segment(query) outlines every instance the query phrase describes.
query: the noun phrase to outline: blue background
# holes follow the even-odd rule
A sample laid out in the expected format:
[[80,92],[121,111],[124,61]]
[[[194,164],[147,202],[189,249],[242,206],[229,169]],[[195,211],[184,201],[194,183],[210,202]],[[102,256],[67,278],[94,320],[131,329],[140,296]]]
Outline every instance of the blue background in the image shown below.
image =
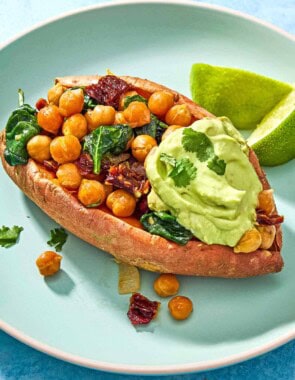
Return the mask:
[[[144,376],[133,376],[110,374],[80,367],[55,359],[30,348],[4,333],[0,331],[0,380],[8,380],[70,379],[96,379],[117,380],[144,379]],[[188,375],[182,375],[168,376],[173,380],[220,380],[225,379],[252,380],[273,379],[288,380],[295,379],[295,342],[293,341],[271,352],[254,359],[228,367],[211,371]],[[81,7],[98,3],[103,1],[85,0],[52,0],[45,2],[38,0],[0,0],[0,44],[33,25],[50,17]],[[267,0],[207,0],[206,3],[219,5],[242,11],[274,24],[291,33],[295,34],[295,0],[279,0],[275,1]],[[155,380],[161,377],[151,375],[150,379]],[[290,65],[293,60],[290,56]]]

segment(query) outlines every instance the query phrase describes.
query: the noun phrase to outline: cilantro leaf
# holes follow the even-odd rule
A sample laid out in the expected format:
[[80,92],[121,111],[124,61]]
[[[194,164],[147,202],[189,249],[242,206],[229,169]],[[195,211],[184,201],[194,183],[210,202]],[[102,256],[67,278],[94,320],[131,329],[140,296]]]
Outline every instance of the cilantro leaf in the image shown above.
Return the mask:
[[50,231],[51,237],[49,241],[47,241],[47,244],[53,247],[54,247],[57,252],[60,252],[67,239],[67,234],[63,228],[56,228]]
[[191,181],[196,177],[197,170],[195,166],[193,165],[189,159],[185,158],[180,159],[178,160],[166,154],[162,153],[160,156],[160,160],[168,164],[173,167],[173,168],[168,175],[168,176],[172,178],[174,182],[177,187],[184,187],[188,186]]
[[226,165],[225,161],[221,159],[217,156],[215,156],[211,159],[210,159],[207,165],[207,167],[213,171],[217,174],[219,175],[223,175],[225,172]]
[[138,95],[134,95],[130,96],[127,96],[124,100],[124,109],[128,107],[130,103],[134,102],[135,101],[142,102],[146,104],[148,103],[147,99],[142,96]]
[[191,128],[185,128],[183,132],[182,143],[185,150],[189,152],[195,152],[198,159],[202,162],[207,160],[214,155],[214,150],[213,145],[211,141],[205,134],[201,132],[195,131]]
[[23,227],[15,226],[14,226],[10,228],[6,226],[2,226],[2,228],[0,228],[0,246],[6,248],[10,247],[16,243],[21,231],[23,231]]

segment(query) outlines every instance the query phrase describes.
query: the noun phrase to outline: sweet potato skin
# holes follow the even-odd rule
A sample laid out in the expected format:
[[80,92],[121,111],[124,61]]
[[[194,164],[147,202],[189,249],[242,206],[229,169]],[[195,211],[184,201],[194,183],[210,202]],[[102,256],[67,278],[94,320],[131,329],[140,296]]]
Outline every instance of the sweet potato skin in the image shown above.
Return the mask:
[[[161,237],[149,233],[133,226],[99,209],[87,209],[69,192],[52,182],[50,173],[41,168],[37,163],[30,159],[27,165],[10,167],[4,159],[5,135],[3,131],[0,137],[0,153],[4,169],[19,188],[50,217],[69,231],[85,241],[111,254],[121,261],[152,271],[189,275],[214,277],[239,278],[261,275],[280,271],[283,266],[283,260],[280,253],[281,243],[281,229],[277,228],[276,241],[277,251],[260,250],[247,254],[235,254],[232,248],[220,245],[208,245],[194,239],[184,246],[180,246]],[[137,78],[127,77],[120,77],[129,83],[149,93],[165,88],[164,87],[149,81]],[[76,77],[57,78],[57,82],[69,87],[94,83],[98,80],[98,76]],[[190,100],[174,91],[170,90],[174,93],[178,103],[187,103],[196,119],[212,115]],[[249,157],[260,179],[264,189],[268,189],[269,185],[256,157],[252,150]]]

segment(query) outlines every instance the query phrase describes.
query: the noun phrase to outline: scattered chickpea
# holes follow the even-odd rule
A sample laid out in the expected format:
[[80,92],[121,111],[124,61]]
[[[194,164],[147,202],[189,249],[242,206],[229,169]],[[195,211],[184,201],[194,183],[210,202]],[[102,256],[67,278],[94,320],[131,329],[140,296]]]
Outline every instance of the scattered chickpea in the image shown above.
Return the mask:
[[60,136],[53,139],[50,145],[50,152],[53,159],[60,164],[69,163],[67,162],[75,161],[79,157],[81,150],[81,145],[77,137],[70,135]]
[[80,140],[86,135],[88,131],[87,126],[87,122],[85,118],[82,114],[78,113],[71,116],[65,120],[62,127],[62,131],[64,135],[73,135],[77,137]]
[[108,208],[112,210],[113,214],[119,217],[127,217],[132,215],[135,210],[136,205],[136,201],[135,197],[126,191],[124,190],[118,189],[120,190],[116,190],[110,194],[107,198],[106,204]]
[[157,146],[157,142],[154,138],[149,135],[138,135],[132,142],[131,144],[132,154],[139,162],[144,162],[146,157],[153,147]]
[[120,111],[124,110],[125,106],[125,101],[126,97],[128,97],[137,95],[139,94],[135,91],[129,91],[125,93],[120,97],[119,105],[119,109]]
[[127,122],[123,114],[123,112],[116,112],[115,115],[114,124],[127,124]]
[[177,320],[182,320],[187,319],[193,310],[193,306],[192,302],[188,297],[182,296],[178,296],[174,297],[169,301],[168,306],[170,313],[173,318]]
[[191,120],[192,116],[191,113],[186,104],[179,104],[170,108],[165,117],[165,120],[168,125],[176,125],[187,126],[191,124]]
[[267,215],[271,215],[274,211],[275,209],[275,205],[273,197],[273,189],[267,189],[269,190],[264,190],[259,193],[258,198],[258,208],[263,210]]
[[173,106],[174,102],[174,97],[173,93],[166,91],[155,91],[150,97],[148,101],[148,106],[152,113],[160,117],[165,115],[172,106]]
[[179,289],[179,282],[177,278],[174,274],[161,274],[154,282],[154,289],[157,294],[162,297],[168,297],[177,294]]
[[49,105],[42,108],[37,114],[37,121],[39,125],[40,126],[46,131],[54,134],[58,134],[57,133],[63,122],[63,118],[59,111],[59,109],[57,106],[49,104]]
[[82,89],[75,89],[71,90],[66,90],[61,96],[59,100],[59,108],[60,112],[63,116],[68,117],[74,114],[79,113],[82,111],[84,104],[84,94]]
[[53,275],[59,271],[62,258],[62,256],[52,251],[45,251],[37,258],[36,263],[37,266],[41,275],[45,276],[49,276]]
[[105,201],[106,195],[105,189],[103,184],[99,182],[100,181],[83,179],[80,185],[78,193],[78,198],[83,205],[87,207],[96,207],[100,205]]
[[80,173],[76,165],[72,163],[67,163],[59,166],[58,171],[57,169],[56,175],[60,184],[62,186],[72,190],[77,189],[80,185],[82,178]]
[[110,106],[98,105],[92,110],[89,110],[85,113],[85,117],[88,125],[88,129],[91,131],[103,125],[111,125],[114,123],[115,117],[116,112],[114,108]]
[[130,103],[128,107],[123,111],[123,114],[129,126],[133,128],[142,126],[146,124],[150,123],[151,118],[151,114],[150,111],[145,103],[137,101],[133,101],[135,102]]
[[27,149],[29,156],[38,162],[43,163],[44,160],[48,160],[51,156],[50,151],[50,145],[52,140],[49,136],[41,135],[37,135],[33,137],[32,137],[27,144]]
[[237,253],[250,253],[256,251],[260,246],[262,242],[261,234],[260,233],[256,228],[252,228],[244,233],[238,243],[234,248],[234,252]]
[[48,91],[47,96],[48,102],[57,106],[59,105],[59,100],[62,94],[64,93],[65,89],[60,83],[58,83],[55,85]]
[[162,141],[163,141],[172,133],[176,130],[180,128],[184,128],[183,127],[182,125],[170,125],[165,131],[162,136]]

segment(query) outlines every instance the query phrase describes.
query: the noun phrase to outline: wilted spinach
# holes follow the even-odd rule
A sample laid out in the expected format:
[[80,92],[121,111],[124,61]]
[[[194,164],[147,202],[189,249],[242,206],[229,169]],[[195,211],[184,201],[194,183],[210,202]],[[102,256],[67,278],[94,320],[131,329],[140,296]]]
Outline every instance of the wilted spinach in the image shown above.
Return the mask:
[[148,103],[147,99],[139,95],[133,95],[131,96],[127,96],[124,100],[124,108],[126,108],[130,105],[129,104],[135,101],[142,102],[146,104]]
[[102,126],[96,129],[84,138],[84,142],[83,149],[91,155],[93,162],[93,172],[99,175],[101,164],[102,157],[109,153],[114,155],[118,155],[126,149],[128,142],[133,136],[133,131],[128,125],[124,125],[118,124],[119,125],[106,126]]
[[85,111],[85,112],[89,109],[94,109],[96,105],[98,105],[97,101],[89,96],[88,94],[84,94],[84,102],[83,111]]
[[141,127],[136,128],[134,129],[135,133],[136,136],[146,134],[144,135],[149,135],[156,139],[158,143],[158,145],[161,141],[162,136],[168,126],[163,122],[158,119],[155,115],[151,114],[151,122]]
[[154,212],[145,214],[141,217],[140,221],[145,229],[152,234],[158,235],[175,242],[181,245],[185,245],[193,236],[191,232],[177,222],[176,218],[170,214],[165,212]]
[[9,165],[13,166],[21,164],[26,164],[28,160],[28,153],[26,147],[27,143],[32,137],[36,135],[40,132],[40,128],[37,123],[36,110],[28,104],[24,104],[24,94],[22,90],[19,90],[19,107],[13,111],[7,122],[6,127],[6,148],[4,154],[5,159]]

